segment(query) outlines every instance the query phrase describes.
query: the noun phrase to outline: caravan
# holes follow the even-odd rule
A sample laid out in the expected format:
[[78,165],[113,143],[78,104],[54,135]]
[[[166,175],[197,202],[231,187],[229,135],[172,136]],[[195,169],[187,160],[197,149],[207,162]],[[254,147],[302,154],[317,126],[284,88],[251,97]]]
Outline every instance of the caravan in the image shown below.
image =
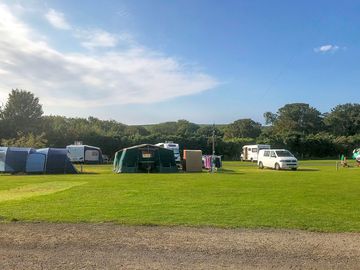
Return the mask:
[[100,164],[104,162],[103,161],[102,152],[100,148],[92,146],[84,145],[68,145],[66,147],[70,161],[74,163],[96,164]]
[[180,153],[179,148],[179,144],[178,144],[171,142],[167,142],[163,143],[159,143],[155,145],[163,148],[172,150],[174,153],[176,163],[180,163],[181,161]]
[[251,161],[251,162],[259,160],[258,159],[258,154],[261,149],[270,149],[271,147],[270,145],[262,144],[259,144],[255,145],[247,145],[243,146],[242,150],[241,159],[243,161]]

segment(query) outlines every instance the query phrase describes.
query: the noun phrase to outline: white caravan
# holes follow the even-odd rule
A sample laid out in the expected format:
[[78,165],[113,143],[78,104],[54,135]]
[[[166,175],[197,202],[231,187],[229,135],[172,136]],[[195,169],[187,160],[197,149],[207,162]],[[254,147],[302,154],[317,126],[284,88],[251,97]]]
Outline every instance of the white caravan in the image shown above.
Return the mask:
[[251,162],[259,160],[258,159],[258,154],[260,150],[265,149],[270,149],[271,147],[270,145],[262,144],[258,144],[256,145],[247,145],[243,146],[242,151],[243,149],[241,156],[241,160],[246,161],[251,161]]
[[298,161],[294,156],[292,153],[287,150],[283,149],[264,149],[259,151],[258,161],[257,163],[259,168],[262,169],[265,167],[276,169],[276,170],[285,169],[297,170],[298,166]]
[[182,162],[181,161],[180,153],[179,149],[179,145],[175,143],[171,142],[167,142],[163,143],[159,143],[155,145],[157,146],[168,149],[172,150],[174,153],[175,161],[178,163]]
[[101,163],[103,162],[101,149],[97,147],[85,145],[68,145],[66,147],[70,161],[74,163],[83,163],[96,164]]

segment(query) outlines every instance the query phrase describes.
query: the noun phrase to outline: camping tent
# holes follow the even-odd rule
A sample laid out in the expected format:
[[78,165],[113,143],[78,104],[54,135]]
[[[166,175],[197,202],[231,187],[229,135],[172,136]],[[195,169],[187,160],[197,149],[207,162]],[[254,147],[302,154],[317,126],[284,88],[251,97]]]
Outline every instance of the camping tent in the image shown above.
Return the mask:
[[102,152],[100,148],[92,146],[86,145],[69,145],[66,147],[68,152],[68,156],[71,162],[76,162],[90,164],[96,164],[103,163]]
[[30,153],[27,158],[26,165],[26,172],[29,173],[43,173],[45,169],[46,163],[46,154],[37,152],[33,152],[35,153]]
[[35,150],[31,148],[6,147],[0,147],[0,172],[11,173],[25,172],[26,171],[26,167],[27,159],[29,154],[35,152]]
[[353,152],[353,158],[355,159],[359,158],[357,157],[360,156],[360,148],[356,149],[354,149]]
[[146,172],[151,173],[155,172],[166,173],[171,173],[178,172],[173,151],[171,150],[148,144],[144,144],[123,149],[119,151],[115,154],[114,163],[114,171],[117,173],[129,173]]
[[67,150],[63,149],[49,148],[36,150],[31,148],[3,147],[0,147],[0,172],[11,173],[57,173],[61,174],[66,173],[78,173],[74,167],[67,156]]
[[66,149],[56,148],[43,148],[45,149],[40,149],[35,152],[46,155],[46,160],[44,170],[45,173],[52,174],[72,174],[77,173],[76,169],[70,161],[67,155],[67,151]]

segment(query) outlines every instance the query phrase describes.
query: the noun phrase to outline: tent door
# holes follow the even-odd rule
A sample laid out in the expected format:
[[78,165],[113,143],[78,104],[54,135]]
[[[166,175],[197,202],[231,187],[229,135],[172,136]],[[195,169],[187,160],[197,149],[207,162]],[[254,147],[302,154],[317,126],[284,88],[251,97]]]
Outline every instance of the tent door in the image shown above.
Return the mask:
[[35,153],[37,154],[30,154],[27,159],[26,168],[26,172],[29,173],[40,173],[44,172],[46,156],[43,154]]

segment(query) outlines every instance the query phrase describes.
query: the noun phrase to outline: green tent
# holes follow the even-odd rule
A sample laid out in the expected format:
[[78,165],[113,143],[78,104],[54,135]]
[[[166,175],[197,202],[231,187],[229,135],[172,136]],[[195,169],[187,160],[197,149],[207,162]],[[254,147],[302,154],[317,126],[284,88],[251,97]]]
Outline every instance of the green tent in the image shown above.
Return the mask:
[[114,171],[117,173],[173,173],[178,172],[173,151],[171,150],[148,144],[143,144],[123,149],[117,152],[116,152],[114,160]]
[[354,149],[353,152],[353,158],[355,159],[359,158],[357,157],[360,156],[360,148],[356,149]]

